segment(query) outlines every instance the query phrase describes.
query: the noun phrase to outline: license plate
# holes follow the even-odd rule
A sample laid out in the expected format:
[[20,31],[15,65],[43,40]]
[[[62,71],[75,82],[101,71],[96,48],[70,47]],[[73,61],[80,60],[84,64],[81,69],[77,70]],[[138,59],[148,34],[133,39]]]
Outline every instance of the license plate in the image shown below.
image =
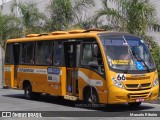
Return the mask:
[[143,102],[145,100],[143,98],[140,98],[136,99],[136,102]]

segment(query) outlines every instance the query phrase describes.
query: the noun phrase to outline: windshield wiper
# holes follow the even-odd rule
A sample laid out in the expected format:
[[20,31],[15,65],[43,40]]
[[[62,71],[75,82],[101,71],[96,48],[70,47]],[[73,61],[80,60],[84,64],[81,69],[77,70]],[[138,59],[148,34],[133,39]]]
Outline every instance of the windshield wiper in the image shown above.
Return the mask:
[[[128,48],[131,55],[134,61],[134,57],[137,61],[139,61],[137,57],[137,55],[131,48],[128,43],[124,36],[122,36],[125,42],[125,46],[126,44]],[[142,61],[146,67],[148,72],[150,72],[149,68],[145,61],[144,60],[144,59],[139,56],[138,56],[140,59],[140,61]],[[131,61],[129,61],[125,72],[126,74],[128,71],[128,69]]]
[[[143,62],[146,67],[148,72],[150,72],[150,70],[144,59],[140,56],[138,55],[131,49],[133,54],[134,57],[135,55],[136,60],[139,61],[140,61]],[[137,56],[138,56],[138,57],[137,58]],[[139,59],[140,59],[141,60],[139,60]]]
[[[134,57],[133,52],[127,41],[124,36],[122,36],[125,42],[124,45],[126,45],[128,47],[130,54],[131,55],[133,60],[134,60],[135,56]],[[130,62],[129,60],[126,68],[125,73],[127,73],[130,65],[131,59]]]

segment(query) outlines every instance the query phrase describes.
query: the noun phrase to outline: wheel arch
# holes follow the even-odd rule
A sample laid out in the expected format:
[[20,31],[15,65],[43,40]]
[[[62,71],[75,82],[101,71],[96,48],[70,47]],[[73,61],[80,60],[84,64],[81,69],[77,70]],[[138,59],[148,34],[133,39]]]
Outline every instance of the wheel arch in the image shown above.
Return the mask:
[[24,89],[26,85],[30,84],[31,86],[31,82],[28,80],[24,80],[22,85],[22,89]]
[[98,89],[94,86],[86,85],[83,89],[83,101],[86,94],[88,90],[89,92],[91,89],[97,94],[98,100],[99,98]]

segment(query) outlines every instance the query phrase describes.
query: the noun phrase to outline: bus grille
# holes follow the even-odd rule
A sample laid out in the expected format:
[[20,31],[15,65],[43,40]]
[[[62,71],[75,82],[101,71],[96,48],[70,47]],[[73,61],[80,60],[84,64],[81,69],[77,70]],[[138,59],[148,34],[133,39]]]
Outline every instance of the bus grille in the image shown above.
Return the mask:
[[146,92],[142,93],[132,93],[128,94],[128,98],[133,99],[142,98],[146,98],[150,97],[151,93],[149,92]]
[[150,79],[150,76],[147,76],[143,77],[126,77],[126,80],[143,80]]
[[126,84],[126,89],[129,90],[133,91],[136,90],[146,90],[151,88],[151,83],[145,83],[143,84]]

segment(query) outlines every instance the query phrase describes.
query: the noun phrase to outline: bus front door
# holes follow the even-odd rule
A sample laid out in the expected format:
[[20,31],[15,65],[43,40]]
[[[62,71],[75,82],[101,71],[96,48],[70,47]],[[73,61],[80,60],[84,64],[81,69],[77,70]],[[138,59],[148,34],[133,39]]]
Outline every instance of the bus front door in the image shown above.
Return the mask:
[[65,42],[64,45],[64,54],[66,69],[66,92],[68,96],[78,96],[78,68],[80,56],[80,43],[78,42]]

